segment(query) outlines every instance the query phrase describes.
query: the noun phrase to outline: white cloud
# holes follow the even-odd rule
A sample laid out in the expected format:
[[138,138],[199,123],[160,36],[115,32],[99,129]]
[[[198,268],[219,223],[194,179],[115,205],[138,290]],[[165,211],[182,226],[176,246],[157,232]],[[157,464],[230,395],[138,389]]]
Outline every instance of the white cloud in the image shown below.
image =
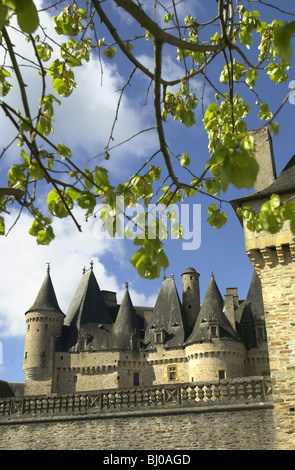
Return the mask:
[[[107,144],[116,115],[116,111],[121,89],[128,78],[121,76],[117,69],[115,61],[108,61],[103,55],[100,63],[98,56],[93,54],[89,62],[84,63],[83,67],[75,67],[74,72],[77,85],[70,97],[64,98],[57,96],[51,85],[51,78],[47,77],[46,93],[51,93],[61,100],[61,105],[54,104],[54,135],[47,136],[56,144],[62,142],[71,148],[74,157],[77,164],[83,164],[87,168],[89,158],[102,152]],[[121,103],[113,137],[112,146],[120,143],[143,129],[151,126],[151,119],[148,109],[144,109],[144,97],[139,101],[134,87],[131,93],[123,96]],[[114,176],[128,177],[130,167],[134,166],[134,173],[138,168],[139,159],[145,158],[154,146],[154,142],[149,133],[143,133],[112,153],[112,158],[107,162],[107,166]],[[37,69],[33,64],[37,62],[31,44],[26,42],[23,35],[14,30],[10,30],[11,38],[20,57],[24,57],[28,60],[19,59],[29,101],[32,116],[36,115],[38,107],[42,81]],[[2,146],[6,146],[16,134],[16,130],[2,111],[0,115],[1,142]],[[66,39],[57,35],[54,29],[54,24],[48,11],[40,12],[41,22],[48,36],[58,43]],[[5,102],[15,108],[22,109],[20,93],[15,78],[11,76],[9,80],[13,87],[5,98]],[[19,157],[19,150],[15,146],[10,148],[1,162],[7,167],[11,165],[11,160]],[[54,49],[51,61],[44,64],[48,67],[55,58],[60,57],[59,50],[53,42],[48,41]],[[93,162],[101,165],[103,156]],[[6,55],[5,65],[9,67],[9,60]],[[44,37],[40,31],[40,38]]]
[[[94,271],[101,290],[109,290],[118,292],[118,301],[121,299],[124,287],[115,275],[116,269],[116,258],[125,258],[125,252],[122,240],[96,238],[94,230],[94,221],[82,223],[83,233],[78,232],[69,219],[54,220],[54,229],[57,238],[48,246],[37,246],[34,238],[27,233],[32,221],[29,215],[24,214],[7,237],[1,239],[0,251],[2,278],[0,285],[0,336],[14,336],[23,335],[25,330],[25,322],[24,313],[33,303],[44,279],[47,267],[45,263],[50,262],[52,279],[60,307],[66,313],[73,296],[82,276],[83,267],[89,268],[90,261],[94,260]],[[153,295],[149,298],[131,288],[132,299],[135,305],[152,305],[155,299]],[[108,269],[101,261],[101,257],[108,253],[113,255],[115,261]],[[76,209],[75,214],[79,221],[83,220],[81,211]],[[15,213],[10,216],[10,223],[14,221]]]

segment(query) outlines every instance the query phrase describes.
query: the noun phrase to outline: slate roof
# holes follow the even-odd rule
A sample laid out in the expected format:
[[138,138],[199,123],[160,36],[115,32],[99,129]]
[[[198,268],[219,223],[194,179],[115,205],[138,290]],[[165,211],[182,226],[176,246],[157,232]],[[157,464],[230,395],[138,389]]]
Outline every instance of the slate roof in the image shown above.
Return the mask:
[[246,202],[247,200],[258,199],[271,196],[273,194],[282,194],[290,192],[295,191],[295,155],[293,155],[278,177],[275,180],[272,184],[262,190],[235,200],[231,201],[232,206],[239,206],[242,202]]
[[125,291],[122,300],[115,323],[113,327],[113,346],[117,349],[132,349],[131,340],[138,341],[140,340],[140,330],[137,319],[136,312],[133,306],[130,296],[128,288],[128,284],[126,282],[125,287]]
[[112,348],[112,327],[113,321],[106,305],[92,269],[89,269],[83,276],[76,291],[65,318],[62,335],[58,342],[57,347],[60,350],[68,349],[73,347],[78,343],[79,336],[83,331],[88,343],[91,342],[92,349],[108,349]]
[[93,322],[100,324],[112,324],[113,322],[110,314],[104,300],[98,284],[92,269],[91,269],[85,273],[82,278],[71,303],[65,318],[64,324],[67,325],[75,324],[78,328],[82,325]]
[[1,380],[0,381],[0,398],[12,397],[16,396],[15,395],[8,382]]
[[183,312],[182,305],[180,301],[175,282],[173,277],[166,277],[163,281],[151,318],[146,330],[145,337],[145,343],[147,347],[154,347],[154,330],[157,325],[161,325],[163,327],[165,338],[164,342],[167,347],[175,347],[182,346],[186,338],[186,333],[187,329]]
[[211,339],[212,335],[210,326],[218,326],[219,328],[217,332],[218,337],[221,338],[225,337],[230,338],[238,339],[237,333],[236,333],[223,311],[224,302],[214,277],[213,272],[204,298],[201,307],[195,326],[191,334],[185,344],[190,344],[195,342],[208,341]]
[[36,298],[33,304],[30,309],[26,311],[26,313],[34,311],[53,311],[61,313],[64,315],[59,306],[58,303],[53,285],[49,271],[48,271],[40,289]]
[[262,293],[261,282],[255,270],[254,271],[251,282],[246,299],[238,308],[236,314],[237,330],[242,340],[248,349],[255,347],[257,347],[257,343],[255,329],[255,322],[259,321],[264,315],[264,306],[263,302]]

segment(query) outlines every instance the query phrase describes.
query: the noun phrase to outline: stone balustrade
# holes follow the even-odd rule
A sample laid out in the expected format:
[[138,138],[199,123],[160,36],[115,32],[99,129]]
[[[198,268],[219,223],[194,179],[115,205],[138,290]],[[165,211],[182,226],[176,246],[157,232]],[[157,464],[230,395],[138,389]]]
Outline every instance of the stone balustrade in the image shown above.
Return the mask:
[[66,395],[51,394],[51,395],[4,398],[0,399],[0,421],[6,418],[22,418],[49,415],[82,414],[89,413],[94,414],[115,411],[130,411],[156,408],[179,407],[198,407],[214,405],[245,404],[270,401],[272,392],[269,378],[261,377],[245,377],[247,378],[204,382],[161,385],[144,388],[136,387],[129,389],[118,389],[83,392]]

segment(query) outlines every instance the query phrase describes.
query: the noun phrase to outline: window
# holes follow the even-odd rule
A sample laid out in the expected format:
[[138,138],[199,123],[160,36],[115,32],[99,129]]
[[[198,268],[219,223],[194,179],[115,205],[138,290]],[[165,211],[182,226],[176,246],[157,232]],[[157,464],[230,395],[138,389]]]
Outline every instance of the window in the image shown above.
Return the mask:
[[155,333],[154,338],[155,343],[161,344],[162,342],[163,344],[163,334],[162,332],[160,333]]
[[260,339],[264,339],[264,333],[263,328],[258,328],[258,338]]
[[133,385],[135,386],[139,386],[139,374],[138,372],[134,372],[133,375]]
[[44,350],[41,355],[41,358],[44,359],[45,359],[46,355],[46,353]]
[[85,341],[83,340],[81,341],[79,341],[79,349],[80,351],[84,351],[85,347]]
[[216,337],[217,335],[217,328],[216,326],[212,326],[211,329],[211,335],[212,337]]
[[172,365],[167,366],[167,372],[168,380],[170,380],[172,381],[177,379],[178,377],[178,372],[177,365],[174,364]]
[[26,351],[25,354],[24,358],[27,359],[28,355],[28,353]]
[[219,380],[225,379],[226,377],[226,375],[225,370],[219,370],[218,372]]

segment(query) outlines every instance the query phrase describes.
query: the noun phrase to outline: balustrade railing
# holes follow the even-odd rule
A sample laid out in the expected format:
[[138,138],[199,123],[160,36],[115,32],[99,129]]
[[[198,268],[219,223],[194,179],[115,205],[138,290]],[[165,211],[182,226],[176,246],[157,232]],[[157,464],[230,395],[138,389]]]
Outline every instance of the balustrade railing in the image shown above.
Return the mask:
[[262,377],[247,377],[249,378],[193,383],[161,385],[143,388],[137,387],[130,389],[117,389],[83,392],[66,395],[27,396],[22,398],[0,398],[0,418],[10,416],[30,416],[54,414],[63,414],[98,413],[108,411],[143,409],[157,407],[169,407],[174,406],[189,407],[230,404],[243,404],[268,401],[272,391],[269,379]]

